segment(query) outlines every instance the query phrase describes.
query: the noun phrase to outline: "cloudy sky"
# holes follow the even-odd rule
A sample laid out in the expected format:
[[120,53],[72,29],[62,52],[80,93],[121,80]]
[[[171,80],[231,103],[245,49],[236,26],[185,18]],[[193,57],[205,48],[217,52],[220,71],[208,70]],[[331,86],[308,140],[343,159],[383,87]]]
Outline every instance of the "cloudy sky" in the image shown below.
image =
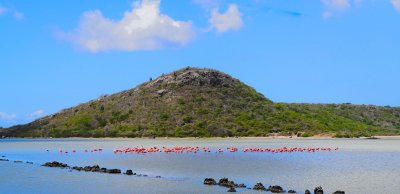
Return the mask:
[[152,77],[188,66],[215,68],[230,74],[255,88],[273,101],[279,102],[346,103],[400,106],[400,0],[247,0],[114,0],[81,1],[75,4],[65,0],[43,0],[35,2],[14,0],[0,0],[0,126],[4,127],[24,123],[95,98],[103,94],[109,94],[134,87]]

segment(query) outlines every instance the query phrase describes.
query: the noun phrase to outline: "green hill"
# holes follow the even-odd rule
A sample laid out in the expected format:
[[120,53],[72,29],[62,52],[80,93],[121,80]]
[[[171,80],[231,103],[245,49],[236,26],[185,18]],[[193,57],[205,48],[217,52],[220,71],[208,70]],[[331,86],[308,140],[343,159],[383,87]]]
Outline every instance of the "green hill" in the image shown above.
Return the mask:
[[15,126],[7,129],[0,129],[2,135],[8,136],[31,137],[148,137],[160,136],[179,137],[250,136],[265,136],[275,133],[286,135],[291,135],[301,132],[305,136],[324,133],[335,134],[339,137],[346,137],[376,135],[389,135],[400,134],[400,108],[344,104],[296,104],[274,103],[250,87],[224,73],[211,69],[185,68],[142,84],[135,88],[108,96],[103,96],[97,99],[40,119],[28,124]]

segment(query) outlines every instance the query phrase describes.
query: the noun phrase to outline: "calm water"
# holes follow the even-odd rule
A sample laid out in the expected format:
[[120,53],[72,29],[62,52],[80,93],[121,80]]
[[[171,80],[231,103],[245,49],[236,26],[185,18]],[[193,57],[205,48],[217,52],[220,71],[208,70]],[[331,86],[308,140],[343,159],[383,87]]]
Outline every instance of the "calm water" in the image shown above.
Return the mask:
[[[64,139],[39,140],[18,139],[0,139],[0,156],[5,155],[11,162],[0,162],[0,193],[135,193],[226,193],[226,188],[215,186],[206,186],[202,184],[205,177],[217,178],[228,177],[238,183],[244,183],[251,187],[257,182],[261,182],[266,186],[278,184],[287,190],[293,189],[303,194],[305,189],[312,189],[320,184],[328,194],[338,190],[343,190],[350,194],[391,194],[400,193],[400,139],[365,140],[361,139],[348,140],[338,139],[191,139]],[[213,149],[234,146],[241,148],[246,147],[269,147],[274,148],[285,147],[340,147],[339,151],[331,152],[278,154],[266,153],[229,153],[167,154],[163,153],[149,154],[115,154],[111,151],[115,148],[132,147],[137,146],[200,146],[208,146]],[[134,172],[149,175],[148,177],[143,177],[71,171],[63,169],[40,167],[42,163],[55,160],[66,163],[72,166],[98,165],[109,168],[132,169]],[[91,149],[99,147],[105,149],[100,153],[83,153],[84,149]],[[61,148],[69,151],[76,149],[78,153],[60,154],[56,151]],[[266,193],[243,189],[236,189],[240,193]],[[14,163],[13,160],[32,161],[33,165],[22,163]],[[154,177],[159,175],[163,177],[160,179]]]

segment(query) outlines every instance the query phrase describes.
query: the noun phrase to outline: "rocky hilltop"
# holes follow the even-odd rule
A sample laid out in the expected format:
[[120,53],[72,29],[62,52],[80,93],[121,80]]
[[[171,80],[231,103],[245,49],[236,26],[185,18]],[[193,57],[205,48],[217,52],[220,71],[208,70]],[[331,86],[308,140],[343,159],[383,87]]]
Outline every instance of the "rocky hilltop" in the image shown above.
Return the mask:
[[151,137],[159,136],[180,137],[194,136],[199,137],[226,136],[264,136],[275,134],[308,136],[315,134],[327,133],[341,137],[347,137],[377,134],[387,135],[400,133],[400,108],[344,104],[296,104],[274,103],[252,88],[226,74],[216,70],[195,68],[188,67],[159,77],[142,84],[132,89],[111,95],[106,95],[92,101],[59,112],[37,120],[29,124],[16,126],[6,129],[0,129],[2,135],[9,136],[32,137]]

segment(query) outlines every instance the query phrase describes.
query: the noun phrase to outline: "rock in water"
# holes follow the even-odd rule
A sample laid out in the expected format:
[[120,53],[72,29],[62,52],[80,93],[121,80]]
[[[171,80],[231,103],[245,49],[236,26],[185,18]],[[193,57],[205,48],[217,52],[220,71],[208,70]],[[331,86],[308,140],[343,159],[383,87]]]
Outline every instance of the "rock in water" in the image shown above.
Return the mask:
[[228,183],[229,179],[227,178],[221,178],[218,183],[218,185],[220,185]]
[[133,175],[133,171],[131,170],[126,170],[125,174],[128,175]]
[[256,185],[252,188],[255,190],[266,190],[266,189],[263,184],[259,182],[260,183],[256,183]]
[[312,193],[308,190],[305,190],[305,194],[310,194]]
[[74,170],[80,171],[84,168],[81,167],[75,166],[71,168]]
[[65,164],[55,161],[51,162],[47,162],[41,166],[52,167],[65,168],[70,167],[66,164]]
[[102,168],[101,167],[100,172],[106,173],[107,172],[107,168]]
[[99,166],[100,165],[95,165],[93,166],[86,166],[83,168],[81,169],[87,172],[102,172]]
[[236,192],[236,189],[233,187],[232,187],[226,192]]
[[220,178],[218,185],[225,187],[229,187],[228,188],[232,187],[236,187],[239,186],[232,181],[228,181],[230,180],[227,178],[222,178],[221,180]]
[[332,194],[345,194],[345,192],[343,191],[337,191]]
[[107,173],[114,174],[120,174],[121,172],[121,170],[119,169],[109,169],[108,168]]
[[232,181],[227,182],[229,183],[223,184],[220,186],[229,187],[237,187],[239,186]]
[[239,184],[238,187],[241,188],[246,188],[246,185],[242,184]]
[[296,193],[296,191],[294,190],[289,190],[288,193]]
[[281,186],[276,185],[274,186],[268,186],[270,187],[266,190],[269,191],[273,193],[284,193],[285,192]]
[[100,172],[100,168],[99,165],[95,165],[91,167],[91,171],[94,172]]
[[323,190],[321,186],[317,187],[314,189],[314,194],[323,194]]
[[212,178],[207,178],[204,180],[204,184],[207,185],[217,185],[217,182]]

